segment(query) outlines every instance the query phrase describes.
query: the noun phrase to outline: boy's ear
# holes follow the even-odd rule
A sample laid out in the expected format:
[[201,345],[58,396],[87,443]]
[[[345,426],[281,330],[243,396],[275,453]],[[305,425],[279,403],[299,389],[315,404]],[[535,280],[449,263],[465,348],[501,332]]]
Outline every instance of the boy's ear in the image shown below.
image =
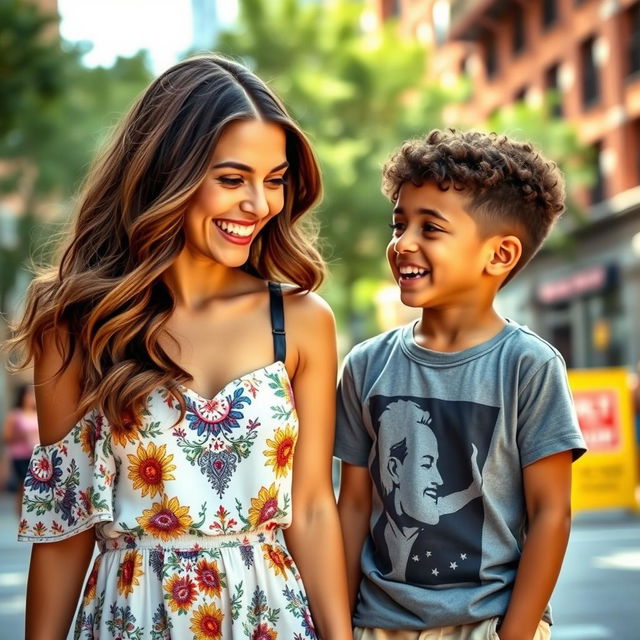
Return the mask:
[[494,237],[491,246],[492,252],[485,266],[485,270],[489,275],[498,277],[505,276],[516,266],[522,254],[522,244],[520,239],[512,234],[507,236],[498,236]]

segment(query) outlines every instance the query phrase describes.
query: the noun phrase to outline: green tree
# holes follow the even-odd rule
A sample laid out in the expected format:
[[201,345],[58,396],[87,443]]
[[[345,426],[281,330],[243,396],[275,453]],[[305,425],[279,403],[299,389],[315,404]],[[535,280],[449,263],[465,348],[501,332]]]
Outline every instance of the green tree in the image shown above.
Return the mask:
[[[540,106],[533,106],[521,101],[496,111],[488,120],[486,127],[492,131],[505,134],[520,140],[530,141],[543,151],[545,155],[554,160],[562,171],[565,177],[567,188],[567,208],[569,223],[565,227],[578,225],[584,221],[584,212],[571,196],[577,189],[591,185],[595,177],[593,152],[580,141],[576,129],[568,125],[564,120],[552,116],[552,109],[556,96],[550,94]],[[557,242],[561,241],[562,233],[557,236]]]
[[335,308],[348,322],[352,320],[357,306],[354,297],[354,285],[358,279],[381,277],[384,269],[383,253],[389,234],[390,207],[380,192],[381,166],[389,152],[405,138],[441,124],[441,114],[444,104],[457,97],[426,80],[426,58],[424,48],[398,35],[395,25],[389,24],[380,31],[368,32],[362,28],[362,3],[346,2],[307,4],[289,0],[241,0],[238,26],[220,35],[217,50],[240,58],[271,84],[311,138],[323,169],[325,196],[319,214],[335,286],[327,292]]
[[77,188],[104,133],[117,119],[150,78],[146,57],[142,53],[130,58],[119,58],[112,68],[86,69],[80,61],[86,47],[61,42],[57,32],[57,17],[44,14],[27,0],[0,0],[0,110],[0,208],[4,195],[19,203],[19,212],[0,211],[0,314],[6,311],[7,296],[15,285],[17,276],[27,261],[40,253],[52,231],[52,218],[67,218],[70,197]]

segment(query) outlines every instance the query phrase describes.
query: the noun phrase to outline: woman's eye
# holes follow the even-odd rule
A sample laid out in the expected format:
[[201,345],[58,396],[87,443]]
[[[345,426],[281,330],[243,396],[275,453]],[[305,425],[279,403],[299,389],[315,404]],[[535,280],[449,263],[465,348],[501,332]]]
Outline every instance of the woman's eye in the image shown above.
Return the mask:
[[243,182],[242,178],[238,177],[221,176],[217,179],[220,183],[226,186],[239,186]]
[[287,185],[288,183],[287,179],[283,177],[277,177],[279,178],[275,178],[268,180],[269,184],[275,187],[279,187]]
[[423,231],[427,233],[436,232],[440,231],[440,230],[437,226],[430,224],[425,224],[423,228]]
[[404,227],[403,223],[395,222],[397,223],[393,223],[389,224],[389,227],[394,231],[401,231],[405,228]]

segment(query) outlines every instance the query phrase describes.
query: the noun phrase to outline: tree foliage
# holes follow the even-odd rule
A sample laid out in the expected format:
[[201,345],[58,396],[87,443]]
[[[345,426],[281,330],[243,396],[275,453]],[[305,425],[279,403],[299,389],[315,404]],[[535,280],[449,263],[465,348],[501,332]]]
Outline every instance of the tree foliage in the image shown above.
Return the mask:
[[[350,314],[353,306],[351,295],[355,281],[364,277],[379,277],[384,269],[384,250],[389,234],[390,206],[380,193],[380,170],[385,158],[404,139],[441,124],[441,114],[444,103],[456,97],[426,80],[426,58],[424,48],[399,36],[394,24],[389,24],[379,32],[366,32],[362,26],[362,4],[347,1],[309,4],[288,0],[241,0],[239,25],[220,35],[217,46],[218,51],[240,58],[273,86],[294,116],[309,134],[323,169],[325,193],[319,216],[334,280],[332,302]],[[341,301],[335,294],[339,291],[345,295]]]
[[[149,80],[150,76],[145,55],[141,53],[131,58],[119,58],[112,68],[85,68],[80,61],[87,46],[64,44],[57,35],[57,17],[44,14],[36,6],[25,0],[0,0],[0,153],[0,313],[6,311],[6,296],[15,284],[17,275],[27,260],[37,254],[51,233],[51,220],[68,217],[71,196],[77,188],[89,165],[98,144],[110,126],[114,124],[135,96]],[[11,211],[1,201],[9,197],[18,210]]]

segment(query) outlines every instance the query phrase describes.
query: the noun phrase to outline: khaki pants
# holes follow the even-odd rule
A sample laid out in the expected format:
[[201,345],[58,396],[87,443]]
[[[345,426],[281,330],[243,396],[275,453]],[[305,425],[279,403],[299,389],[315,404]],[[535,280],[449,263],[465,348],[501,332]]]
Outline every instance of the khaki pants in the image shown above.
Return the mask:
[[[495,617],[480,622],[463,625],[442,627],[420,631],[412,630],[394,630],[375,628],[367,628],[355,627],[354,632],[354,640],[498,640],[496,629],[499,618]],[[547,622],[541,620],[533,640],[547,640],[551,638],[550,628]]]

